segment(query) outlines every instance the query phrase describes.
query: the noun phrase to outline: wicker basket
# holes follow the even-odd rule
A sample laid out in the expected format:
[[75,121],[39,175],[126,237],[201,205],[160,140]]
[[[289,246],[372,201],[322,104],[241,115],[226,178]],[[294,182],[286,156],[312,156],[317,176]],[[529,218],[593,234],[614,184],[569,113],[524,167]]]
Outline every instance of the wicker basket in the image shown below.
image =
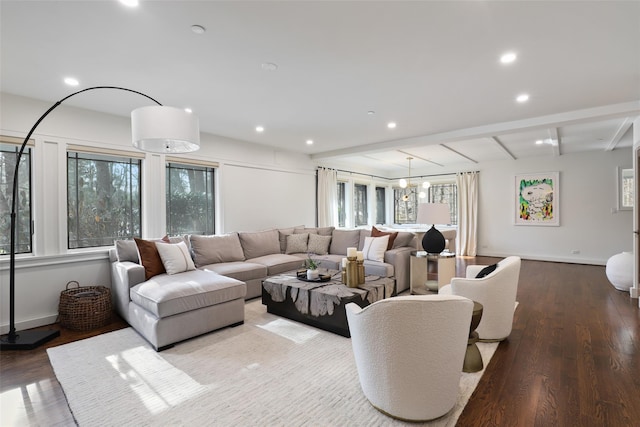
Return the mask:
[[112,309],[111,296],[110,289],[103,286],[85,286],[81,287],[77,281],[69,281],[66,286],[66,290],[61,292],[59,304],[59,322],[64,327],[73,330],[84,331],[89,330],[103,326],[109,323],[111,319]]

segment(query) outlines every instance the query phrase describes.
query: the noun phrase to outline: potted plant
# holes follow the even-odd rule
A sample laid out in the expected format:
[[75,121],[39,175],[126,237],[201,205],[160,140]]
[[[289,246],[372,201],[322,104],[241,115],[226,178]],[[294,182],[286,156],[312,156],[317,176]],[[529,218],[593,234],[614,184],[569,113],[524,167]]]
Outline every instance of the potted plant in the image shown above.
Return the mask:
[[306,275],[307,273],[307,279],[310,280],[315,280],[319,278],[318,263],[315,259],[314,261],[310,256],[305,260],[304,266],[307,270]]

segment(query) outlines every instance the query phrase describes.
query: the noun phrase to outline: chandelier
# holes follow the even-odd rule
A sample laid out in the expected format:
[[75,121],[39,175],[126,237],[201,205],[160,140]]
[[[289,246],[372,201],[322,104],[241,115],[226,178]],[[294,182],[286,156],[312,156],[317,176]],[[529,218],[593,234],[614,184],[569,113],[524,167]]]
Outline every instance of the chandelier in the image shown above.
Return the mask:
[[[415,192],[416,192],[418,187],[417,184],[411,184],[411,160],[413,160],[413,157],[407,157],[409,164],[409,172],[408,179],[402,178],[399,181],[399,186],[405,191],[402,197],[402,201],[409,201],[410,195]],[[422,190],[418,192],[418,198],[422,199],[426,198],[426,190],[430,187],[431,183],[425,180],[422,184]]]

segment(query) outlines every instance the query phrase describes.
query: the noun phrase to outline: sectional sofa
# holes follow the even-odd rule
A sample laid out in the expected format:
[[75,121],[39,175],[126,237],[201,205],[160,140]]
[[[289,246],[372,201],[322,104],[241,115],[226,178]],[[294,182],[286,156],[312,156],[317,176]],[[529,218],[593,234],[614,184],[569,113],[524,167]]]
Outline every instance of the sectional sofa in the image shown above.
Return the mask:
[[[238,232],[210,236],[190,235],[153,240],[118,240],[110,252],[114,309],[158,351],[177,342],[223,327],[241,324],[244,320],[244,300],[261,296],[262,281],[267,277],[300,268],[306,258],[310,256],[319,262],[321,268],[339,269],[348,247],[355,247],[362,250],[368,237],[380,237],[388,234],[375,229],[341,230],[333,227],[311,228],[301,226],[255,232]],[[364,265],[366,274],[396,278],[396,294],[409,288],[410,252],[416,248],[415,234],[408,232],[397,232],[384,239],[392,242],[384,253],[384,258],[377,261],[365,259]]]

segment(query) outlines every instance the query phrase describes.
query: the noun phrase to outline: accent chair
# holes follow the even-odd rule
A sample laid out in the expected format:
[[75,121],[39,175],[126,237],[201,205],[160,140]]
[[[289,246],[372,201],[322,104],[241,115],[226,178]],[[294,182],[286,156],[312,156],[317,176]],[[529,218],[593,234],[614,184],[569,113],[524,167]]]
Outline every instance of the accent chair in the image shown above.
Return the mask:
[[425,421],[443,416],[454,407],[459,393],[459,384],[469,333],[473,304],[471,300],[460,296],[423,295],[419,296],[401,296],[378,301],[364,308],[352,303],[345,305],[360,384],[365,396],[376,409],[394,418],[407,421]]

